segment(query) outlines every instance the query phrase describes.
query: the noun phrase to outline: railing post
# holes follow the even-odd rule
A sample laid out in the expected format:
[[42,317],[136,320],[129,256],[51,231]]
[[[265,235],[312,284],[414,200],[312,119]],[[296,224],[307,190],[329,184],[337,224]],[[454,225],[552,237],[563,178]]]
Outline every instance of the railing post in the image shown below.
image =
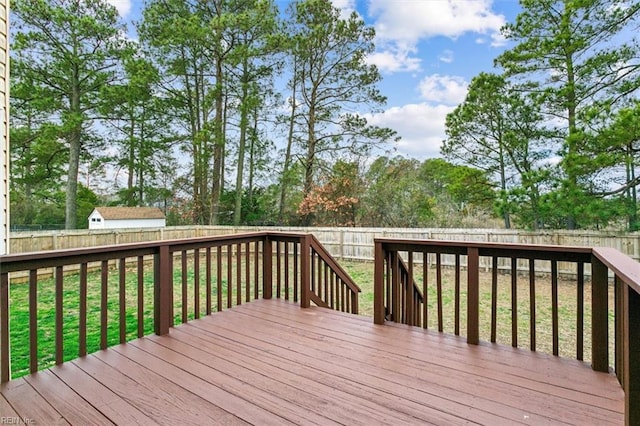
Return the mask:
[[374,312],[374,324],[384,324],[385,319],[384,304],[384,271],[385,253],[381,242],[375,242],[374,251],[374,307],[373,305]]
[[169,329],[172,324],[173,285],[172,268],[172,256],[167,245],[162,245],[154,256],[154,332],[158,335],[165,335],[169,333]]
[[467,251],[468,284],[467,295],[467,344],[479,344],[479,248],[468,248]]
[[9,333],[9,280],[8,273],[4,273],[0,275],[0,383],[4,383],[10,381],[10,356]]
[[608,352],[608,268],[598,259],[593,255],[591,260],[592,270],[592,366],[593,370],[603,372],[608,372],[609,367]]
[[310,255],[311,239],[309,235],[304,235],[300,241],[301,246],[300,267],[301,280],[300,281],[300,300],[301,308],[310,308],[310,274],[311,264]]
[[273,274],[272,267],[273,259],[272,246],[272,242],[269,236],[266,236],[263,242],[263,299],[272,299],[272,272]]
[[640,294],[625,284],[625,296],[624,317],[623,321],[625,330],[624,331],[625,340],[623,344],[625,351],[623,356],[624,360],[624,377],[625,403],[625,425],[636,425],[640,424]]

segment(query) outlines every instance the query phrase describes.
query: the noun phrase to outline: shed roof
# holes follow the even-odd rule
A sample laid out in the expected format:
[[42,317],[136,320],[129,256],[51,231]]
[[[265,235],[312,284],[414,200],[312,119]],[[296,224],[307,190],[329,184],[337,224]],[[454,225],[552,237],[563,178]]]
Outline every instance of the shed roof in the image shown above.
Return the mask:
[[147,219],[166,219],[164,214],[158,207],[96,207],[95,210],[106,220]]

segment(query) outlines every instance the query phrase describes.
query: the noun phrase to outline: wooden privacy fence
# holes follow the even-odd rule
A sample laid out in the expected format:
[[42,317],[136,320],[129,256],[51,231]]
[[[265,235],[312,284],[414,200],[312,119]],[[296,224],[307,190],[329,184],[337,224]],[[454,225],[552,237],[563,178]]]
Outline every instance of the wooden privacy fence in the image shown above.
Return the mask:
[[[534,244],[593,247],[612,247],[636,260],[640,260],[640,233],[629,233],[602,231],[565,231],[561,230],[532,232],[516,230],[486,229],[390,228],[262,227],[197,226],[152,229],[92,230],[67,231],[21,232],[11,234],[10,253],[19,253],[139,242],[213,236],[252,232],[270,232],[311,233],[317,238],[333,257],[346,260],[374,261],[374,238],[431,239],[453,241],[468,241],[494,243]],[[558,267],[561,273],[571,275],[576,274],[572,265],[559,262]],[[444,266],[455,267],[455,258],[444,254],[441,261]],[[510,263],[500,258],[498,268],[505,271],[511,271]],[[481,259],[480,267],[488,272],[492,267],[491,262]],[[525,262],[518,262],[518,270],[526,273],[528,267]],[[589,276],[591,268],[588,264],[584,273]],[[551,273],[550,269],[539,268],[540,272]],[[429,261],[432,265],[436,258],[430,257]]]
[[[577,312],[575,322],[576,341],[575,356],[580,361],[584,356],[584,333],[591,333],[591,363],[595,371],[609,372],[609,326],[613,327],[614,346],[613,368],[625,392],[627,424],[640,424],[640,264],[613,248],[600,248],[418,240],[382,239],[375,240],[374,303],[374,322],[380,324],[389,321],[427,328],[429,312],[428,303],[429,285],[429,262],[416,262],[429,256],[435,256],[436,313],[438,330],[443,332],[442,267],[441,257],[446,254],[454,258],[455,270],[454,315],[455,319],[454,334],[460,335],[461,316],[466,316],[466,339],[471,345],[480,343],[480,259],[485,258],[492,266],[490,334],[488,340],[495,343],[498,313],[498,260],[505,259],[511,266],[510,306],[511,346],[519,347],[519,334],[518,271],[520,260],[527,264],[529,285],[528,296],[529,343],[530,349],[536,352],[536,336],[540,331],[537,320],[536,301],[542,291],[549,291],[549,286],[538,283],[538,265],[549,262],[551,273],[551,328],[554,355],[559,355],[559,341],[558,266],[560,262],[572,264],[576,277]],[[587,265],[591,265],[590,296],[590,328],[585,331],[585,270]],[[609,325],[609,274],[614,277],[613,323]],[[466,273],[466,286],[461,283],[462,273]],[[468,267],[462,271],[462,258]]]
[[[166,334],[172,325],[261,298],[282,298],[300,302],[302,308],[313,304],[346,312],[358,313],[358,287],[312,234],[260,232],[256,233],[116,245],[0,256],[0,384],[11,379],[10,353],[22,349],[9,344],[14,336],[28,334],[27,354],[28,366],[19,375],[50,366],[41,359],[50,359],[56,364],[149,333]],[[48,333],[39,333],[44,313],[39,311],[39,304],[45,304],[39,293],[52,293],[54,322],[51,351],[43,350],[43,341]],[[11,302],[17,306],[28,305],[28,328],[11,330],[10,323]],[[29,284],[13,284],[9,275],[26,271]],[[43,283],[37,271],[43,268],[54,268],[53,280]],[[29,286],[24,300],[16,300],[13,293],[9,299],[10,287],[17,292],[20,287]],[[64,274],[69,267],[80,272],[75,275]],[[89,267],[97,264],[98,271],[92,275]]]

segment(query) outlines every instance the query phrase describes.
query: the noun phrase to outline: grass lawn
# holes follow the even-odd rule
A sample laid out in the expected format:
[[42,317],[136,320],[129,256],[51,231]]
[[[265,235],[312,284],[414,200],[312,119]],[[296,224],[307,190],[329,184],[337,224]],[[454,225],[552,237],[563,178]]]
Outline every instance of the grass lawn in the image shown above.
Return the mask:
[[[12,377],[19,377],[29,372],[29,333],[28,284],[11,284],[10,312]],[[47,368],[55,363],[55,304],[53,279],[44,279],[38,283],[38,338],[39,368]],[[64,361],[78,358],[79,290],[79,275],[67,275],[64,282],[63,317]],[[576,336],[576,283],[560,280],[559,285],[559,297],[560,356],[575,358]],[[539,293],[536,298],[537,324],[537,350],[551,353],[551,294],[549,278],[537,278],[537,286]],[[89,273],[87,297],[87,352],[92,353],[100,349],[100,272]],[[373,316],[373,262],[339,262],[362,289],[359,309],[361,315]],[[500,275],[498,287],[498,343],[511,345],[511,285],[509,275]],[[108,292],[108,345],[119,343],[119,285],[117,269],[109,273]],[[138,326],[138,299],[137,276],[134,268],[126,273],[126,310],[127,340],[136,339]],[[518,281],[518,344],[522,347],[529,347],[529,277],[520,277]],[[480,310],[480,340],[490,341],[491,273],[481,273]],[[454,270],[444,269],[443,274],[443,326],[446,333],[454,333]],[[153,284],[150,266],[143,284],[143,300],[144,334],[153,333]],[[174,316],[176,324],[181,322],[182,302],[180,266],[174,267]],[[590,358],[590,285],[585,283],[585,336],[584,349],[585,360]],[[429,328],[437,329],[435,276],[429,276]],[[461,278],[461,335],[466,333],[466,276],[463,270]],[[195,317],[193,269],[188,274],[188,320]],[[205,316],[206,292],[203,269],[200,274],[199,296],[200,300],[199,314]],[[222,308],[227,306],[228,282],[225,269],[221,282]],[[234,264],[232,276],[232,304],[236,304],[236,272]],[[217,311],[217,290],[215,275],[212,292],[212,310]],[[610,306],[613,300],[613,293],[610,289]]]

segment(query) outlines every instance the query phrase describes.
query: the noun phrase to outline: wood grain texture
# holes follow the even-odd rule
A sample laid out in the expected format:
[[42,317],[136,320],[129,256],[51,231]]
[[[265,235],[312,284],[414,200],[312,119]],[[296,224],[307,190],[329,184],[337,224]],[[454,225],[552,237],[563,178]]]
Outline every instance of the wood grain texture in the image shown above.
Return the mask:
[[624,420],[624,395],[614,375],[596,372],[582,362],[489,343],[469,345],[464,338],[400,324],[376,325],[368,318],[315,307],[301,310],[297,304],[275,298],[255,301],[171,328],[167,335],[144,337],[6,384],[0,390],[0,407],[8,407],[10,415],[32,418],[39,424],[157,423],[162,424],[433,424],[621,424]]

